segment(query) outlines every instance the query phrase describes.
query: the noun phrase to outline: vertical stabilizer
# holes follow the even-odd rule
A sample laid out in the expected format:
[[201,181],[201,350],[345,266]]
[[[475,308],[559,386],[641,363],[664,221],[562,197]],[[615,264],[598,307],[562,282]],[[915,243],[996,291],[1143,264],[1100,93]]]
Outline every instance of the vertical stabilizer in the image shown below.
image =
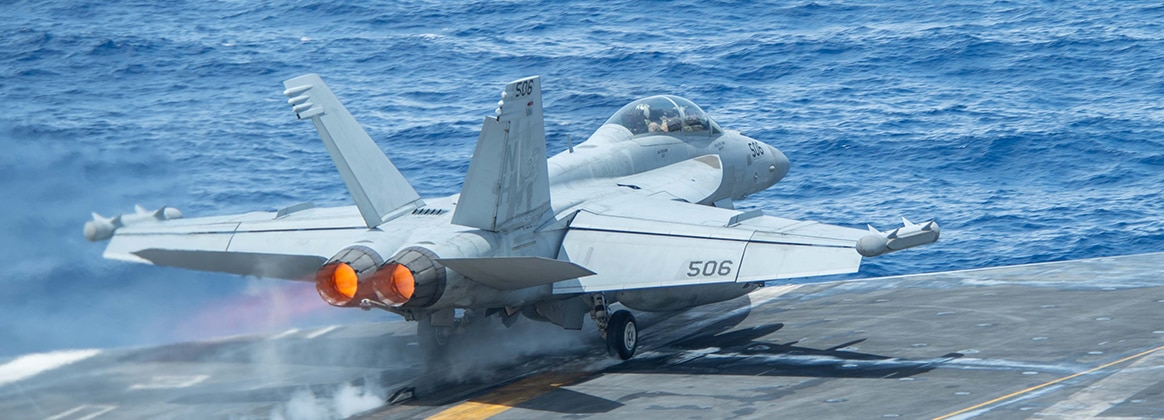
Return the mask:
[[539,77],[535,76],[511,82],[505,88],[495,117],[485,119],[452,221],[456,224],[493,231],[506,231],[517,227],[535,225],[552,216],[550,201],[546,148]]
[[284,81],[285,93],[298,119],[310,119],[319,133],[339,172],[368,227],[372,228],[424,204],[408,182],[324,83],[317,74],[308,74]]

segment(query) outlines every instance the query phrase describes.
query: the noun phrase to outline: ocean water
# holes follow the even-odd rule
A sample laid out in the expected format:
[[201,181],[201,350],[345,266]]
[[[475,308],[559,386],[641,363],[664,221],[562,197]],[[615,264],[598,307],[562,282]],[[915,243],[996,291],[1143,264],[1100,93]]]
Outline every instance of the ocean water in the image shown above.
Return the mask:
[[0,228],[0,357],[49,349],[140,345],[301,326],[388,319],[391,315],[328,308],[309,285],[128,264],[100,259],[104,244],[86,243],[80,231],[91,210],[107,215],[166,204],[180,208],[188,217],[275,209],[309,200],[321,205],[346,205],[350,199],[311,125],[294,120],[281,93],[283,80],[307,72],[320,73],[423,196],[458,193],[483,116],[490,114],[503,83],[527,75],[542,75],[550,153],[585,138],[619,107],[643,95],[678,94],[699,103],[721,124],[781,148],[794,164],[786,180],[740,204],[769,214],[858,227],[892,228],[902,215],[916,221],[936,218],[943,227],[942,240],[931,246],[867,260],[858,278],[1164,251],[1164,7],[1157,2],[1129,1],[873,1],[869,2],[599,1],[193,2],[0,1],[0,99],[5,105],[0,116]]

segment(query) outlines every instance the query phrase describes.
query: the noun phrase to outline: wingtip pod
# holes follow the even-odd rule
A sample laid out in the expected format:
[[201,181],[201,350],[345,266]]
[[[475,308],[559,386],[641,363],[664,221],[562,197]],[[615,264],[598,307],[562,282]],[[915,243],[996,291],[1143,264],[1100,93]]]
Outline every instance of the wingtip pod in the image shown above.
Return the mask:
[[91,213],[93,220],[86,222],[83,229],[84,236],[91,242],[103,241],[111,238],[118,228],[150,220],[159,221],[178,219],[183,217],[182,213],[176,208],[163,206],[154,211],[149,211],[139,205],[135,205],[134,213],[124,214],[109,218],[103,216],[95,212]]
[[113,218],[106,218],[95,212],[92,215],[93,219],[85,223],[83,230],[84,235],[87,240],[91,242],[103,241],[112,237],[113,233],[118,226],[113,223],[116,219],[120,225],[119,217]]
[[938,241],[940,234],[940,228],[935,220],[918,224],[912,223],[903,217],[904,226],[887,232],[880,232],[870,226],[871,234],[862,237],[857,241],[856,248],[861,255],[867,257],[872,257],[931,243]]

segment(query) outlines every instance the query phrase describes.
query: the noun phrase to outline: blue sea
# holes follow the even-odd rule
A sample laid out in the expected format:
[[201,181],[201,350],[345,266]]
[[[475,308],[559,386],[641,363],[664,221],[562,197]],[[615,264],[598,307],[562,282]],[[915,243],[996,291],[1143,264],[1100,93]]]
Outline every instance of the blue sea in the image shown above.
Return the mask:
[[318,299],[311,285],[129,264],[101,259],[104,244],[86,243],[80,231],[92,210],[107,216],[144,207],[175,206],[190,217],[275,209],[305,201],[323,205],[348,205],[348,194],[311,125],[294,120],[282,92],[282,80],[308,72],[320,73],[423,196],[458,193],[484,116],[492,112],[502,84],[522,76],[542,75],[550,153],[585,138],[622,105],[649,94],[677,94],[697,102],[721,124],[781,148],[794,164],[786,180],[738,205],[774,215],[858,227],[892,228],[904,217],[919,221],[935,218],[944,229],[938,244],[865,261],[858,278],[1164,251],[1164,7],[1157,1],[836,1],[742,2],[728,1],[296,1],[0,1],[0,145],[0,228],[0,356],[63,348],[133,346],[331,323],[383,321],[391,315],[329,308]]

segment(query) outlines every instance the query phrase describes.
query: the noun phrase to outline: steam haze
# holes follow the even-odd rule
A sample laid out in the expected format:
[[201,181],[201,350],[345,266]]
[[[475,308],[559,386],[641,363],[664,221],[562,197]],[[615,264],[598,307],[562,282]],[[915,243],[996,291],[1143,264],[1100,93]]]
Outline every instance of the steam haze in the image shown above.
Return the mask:
[[339,323],[378,321],[392,318],[386,315],[370,316],[360,311],[337,311],[321,302],[312,284],[241,277],[229,274],[205,273],[104,260],[100,257],[105,243],[88,243],[80,232],[92,209],[109,216],[131,211],[136,202],[152,209],[167,203],[177,207],[190,202],[190,181],[164,153],[133,147],[124,151],[115,144],[100,146],[77,140],[70,130],[0,126],[0,143],[6,152],[0,155],[0,187],[7,199],[3,209],[4,241],[0,241],[0,263],[5,267],[0,283],[0,301],[5,315],[0,321],[0,358],[64,348],[99,348],[144,345]]

